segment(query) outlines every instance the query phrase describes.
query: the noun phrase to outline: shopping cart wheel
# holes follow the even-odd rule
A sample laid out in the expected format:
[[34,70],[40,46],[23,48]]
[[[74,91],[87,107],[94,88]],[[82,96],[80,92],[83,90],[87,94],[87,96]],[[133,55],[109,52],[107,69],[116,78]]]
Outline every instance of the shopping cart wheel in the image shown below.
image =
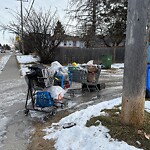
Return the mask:
[[56,115],[56,109],[53,109],[52,111],[52,115]]
[[27,109],[25,110],[24,111],[25,115],[27,116],[29,112],[29,110]]
[[61,108],[64,109],[65,105],[66,104],[61,104]]
[[97,98],[101,98],[101,96],[99,92],[97,95]]
[[46,121],[53,116],[56,115],[56,109],[55,109],[51,111],[45,116],[44,116],[43,120]]

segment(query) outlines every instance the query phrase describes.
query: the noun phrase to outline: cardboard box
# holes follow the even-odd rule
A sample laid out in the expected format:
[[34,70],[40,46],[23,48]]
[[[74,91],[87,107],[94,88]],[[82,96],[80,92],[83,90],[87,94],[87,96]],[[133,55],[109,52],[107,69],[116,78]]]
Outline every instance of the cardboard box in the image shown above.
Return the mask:
[[87,68],[88,72],[97,72],[97,66],[93,65],[88,65]]

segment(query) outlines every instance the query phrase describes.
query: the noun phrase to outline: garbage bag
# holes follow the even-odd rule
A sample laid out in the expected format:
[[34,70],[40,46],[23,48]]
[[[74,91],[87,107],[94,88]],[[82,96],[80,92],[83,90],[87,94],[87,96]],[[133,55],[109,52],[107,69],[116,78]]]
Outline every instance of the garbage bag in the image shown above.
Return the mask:
[[61,87],[59,86],[52,86],[48,88],[47,91],[50,92],[52,98],[55,99],[59,100],[63,98],[65,93],[68,92]]

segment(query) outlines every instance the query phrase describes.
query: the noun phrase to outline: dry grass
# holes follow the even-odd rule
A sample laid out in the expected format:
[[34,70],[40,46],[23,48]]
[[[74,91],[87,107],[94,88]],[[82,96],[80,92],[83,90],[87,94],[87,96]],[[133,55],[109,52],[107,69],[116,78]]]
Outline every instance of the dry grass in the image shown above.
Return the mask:
[[138,148],[141,148],[145,150],[150,150],[150,114],[146,112],[145,113],[145,118],[144,125],[142,129],[136,129],[130,126],[126,126],[121,124],[120,117],[120,111],[119,107],[116,107],[112,109],[108,109],[102,110],[108,114],[108,116],[99,116],[91,118],[89,121],[88,120],[86,126],[89,127],[93,125],[96,126],[100,125],[99,124],[97,120],[99,120],[103,126],[107,127],[110,130],[109,133],[110,134],[112,138],[117,139],[120,141],[124,141],[130,145],[132,145]]

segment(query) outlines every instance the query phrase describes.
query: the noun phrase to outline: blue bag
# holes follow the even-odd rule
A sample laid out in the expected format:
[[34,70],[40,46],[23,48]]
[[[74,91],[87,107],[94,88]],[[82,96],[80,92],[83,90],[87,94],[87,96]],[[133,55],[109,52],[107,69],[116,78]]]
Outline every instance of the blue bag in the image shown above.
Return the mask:
[[46,91],[42,92],[44,91],[40,92],[37,92],[36,95],[36,101],[35,105],[38,107],[43,107],[41,108],[53,106],[54,104],[53,98],[51,96],[49,92]]

